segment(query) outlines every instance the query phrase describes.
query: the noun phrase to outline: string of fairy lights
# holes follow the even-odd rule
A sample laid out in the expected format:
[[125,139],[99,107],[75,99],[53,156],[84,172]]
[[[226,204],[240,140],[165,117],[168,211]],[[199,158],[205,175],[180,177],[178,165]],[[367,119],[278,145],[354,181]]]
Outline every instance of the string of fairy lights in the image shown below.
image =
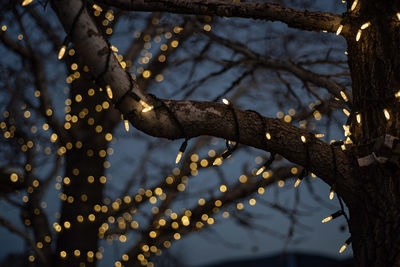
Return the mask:
[[[165,109],[180,131],[184,139],[179,149],[175,162],[178,165],[187,147],[189,138],[182,124],[177,117],[168,106],[164,102],[153,95],[148,95],[152,100],[153,105],[150,105],[135,92],[135,82],[130,74],[126,70],[130,84],[130,88],[119,99],[115,100],[111,86],[107,84],[105,86],[106,93],[109,99],[113,102],[115,107],[119,108],[124,100],[129,97],[136,101],[143,107],[142,112],[147,112],[161,108]],[[399,138],[387,134],[372,141],[382,143],[380,147],[369,155],[357,159],[358,163],[360,167],[368,166],[374,163],[387,163],[397,156],[394,151],[400,147]],[[354,108],[352,112],[347,109],[342,110],[349,118],[348,123],[343,126],[345,134],[346,140],[332,142],[331,144],[333,175],[335,180],[338,176],[337,161],[335,148],[340,147],[345,150],[354,143],[350,130],[351,117],[355,116],[355,121],[359,124],[363,122],[362,112]],[[213,165],[221,165],[226,158],[230,157],[237,147],[240,139],[239,123],[236,112],[232,104],[225,98],[221,100],[226,106],[229,112],[231,112],[234,123],[235,133],[235,141],[226,140],[226,150],[219,156],[215,158]],[[345,211],[343,201],[341,197],[336,191],[336,181],[331,186],[329,197],[332,201],[336,193],[341,209],[333,213],[329,216],[323,219],[321,223],[325,223],[341,216],[344,216],[349,226],[349,218]],[[311,137],[301,135],[301,141],[304,145],[305,157],[305,165],[294,184],[295,188],[299,186],[303,178],[307,177],[309,173],[309,166],[310,159],[309,144]],[[74,19],[61,47],[58,54],[58,59],[61,60],[64,56],[67,50],[70,39],[77,22],[83,11],[86,5],[86,1],[82,1],[82,5]],[[108,71],[109,67],[110,59],[113,55],[114,47],[109,43],[107,38],[104,38],[109,48],[104,69],[94,79],[96,83],[101,83],[104,76]],[[257,170],[256,175],[259,175],[268,169],[274,161],[276,153],[272,152],[270,156],[261,167]],[[247,110],[257,114],[261,121],[266,140],[272,140],[271,132],[268,130],[264,119],[257,111]],[[363,31],[367,29],[372,25],[369,20],[361,25],[356,34],[355,39],[358,43],[361,39]],[[382,110],[383,115],[388,122],[391,118],[390,110],[386,105]],[[122,117],[124,121],[125,129],[129,130],[129,120],[130,112]],[[342,253],[351,243],[351,237],[349,237],[338,252]],[[344,91],[340,91],[341,98],[351,107],[348,97]],[[355,11],[359,4],[359,0],[354,0],[349,11]],[[383,147],[392,151],[383,156],[379,156],[379,152]],[[346,25],[340,24],[336,32],[337,36],[341,34]],[[96,10],[102,10],[101,7],[91,2],[87,1],[92,4],[92,8]],[[23,0],[22,6],[28,5],[34,0]],[[395,99],[400,99],[400,90],[394,94]],[[400,22],[400,12],[396,12],[395,16]]]

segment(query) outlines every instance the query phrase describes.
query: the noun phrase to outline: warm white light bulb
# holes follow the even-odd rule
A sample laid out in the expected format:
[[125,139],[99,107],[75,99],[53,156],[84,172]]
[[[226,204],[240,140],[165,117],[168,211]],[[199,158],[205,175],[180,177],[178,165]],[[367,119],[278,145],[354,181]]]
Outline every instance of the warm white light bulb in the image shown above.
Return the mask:
[[219,157],[215,159],[213,163],[213,165],[221,165],[222,163],[222,159],[223,158]]
[[356,41],[358,42],[359,41],[361,37],[362,31],[363,30],[359,29],[356,36]]
[[100,12],[102,12],[102,8],[96,4],[93,4],[92,8],[93,6],[93,10],[94,9]]
[[179,151],[179,153],[177,155],[175,163],[178,164],[181,159],[183,152]]
[[337,30],[336,35],[340,35],[341,31],[342,33],[343,25],[340,25]]
[[369,27],[371,24],[370,22],[367,22],[363,24],[360,29],[363,30]]
[[63,45],[60,49],[58,54],[58,58],[60,61],[63,57],[66,51],[66,45]]
[[340,91],[341,96],[345,102],[348,102],[348,99],[346,94],[342,91]]
[[306,137],[305,136],[301,136],[301,141],[304,143],[306,143]]
[[24,6],[26,6],[33,2],[33,0],[24,0],[21,5]]
[[128,133],[129,129],[129,121],[128,120],[124,120],[125,131],[126,130]]
[[333,216],[329,216],[325,218],[322,220],[322,223],[324,223],[328,222],[333,219]]
[[266,132],[266,134],[265,134],[267,139],[270,140],[271,140],[271,136],[270,133]]
[[383,110],[383,111],[386,119],[389,120],[390,120],[390,114],[388,110],[386,109]]
[[294,186],[296,189],[298,187],[301,182],[301,180],[302,179],[298,178],[295,183]]
[[141,100],[139,100],[139,103],[145,108],[141,111],[143,112],[144,112],[144,113],[149,111],[153,109],[153,106],[148,105],[145,101]]
[[343,111],[346,116],[350,116],[350,112],[348,110],[344,108]]
[[330,190],[329,198],[331,201],[334,197],[334,195],[335,193],[333,189]]
[[229,101],[225,98],[223,98],[222,101],[225,105],[229,105],[230,104]]
[[109,98],[112,99],[113,98],[113,94],[110,86],[108,85],[106,85],[106,91]]
[[354,0],[353,4],[352,5],[350,10],[353,11],[356,7],[358,3],[358,0]]
[[360,125],[361,121],[361,115],[359,112],[357,115],[356,113],[356,117],[357,123],[359,123]]
[[342,244],[344,245],[340,248],[339,253],[341,253],[347,248],[348,244],[346,243],[344,244]]
[[263,166],[256,172],[256,176],[257,175],[261,174],[265,169],[265,166]]

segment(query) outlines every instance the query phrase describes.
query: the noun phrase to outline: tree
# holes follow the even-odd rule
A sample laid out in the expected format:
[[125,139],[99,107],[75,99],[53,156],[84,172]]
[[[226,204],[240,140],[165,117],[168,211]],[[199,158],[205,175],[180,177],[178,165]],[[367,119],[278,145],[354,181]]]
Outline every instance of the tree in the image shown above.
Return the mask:
[[[399,266],[398,224],[399,220],[399,113],[400,81],[399,77],[400,1],[350,1],[342,15],[291,8],[277,4],[246,2],[165,0],[155,1],[98,0],[93,2],[74,0],[52,0],[50,4],[67,34],[63,43],[55,32],[53,21],[47,20],[30,5],[22,9],[10,2],[7,7],[11,10],[9,15],[23,34],[24,43],[13,40],[3,26],[0,36],[3,46],[20,57],[18,66],[2,63],[2,68],[8,76],[2,84],[5,89],[7,107],[1,127],[8,142],[3,146],[25,153],[8,161],[10,166],[24,166],[21,173],[3,168],[2,194],[24,187],[28,194],[21,206],[23,222],[33,230],[34,239],[2,218],[1,224],[20,234],[33,246],[40,266],[91,266],[95,264],[98,239],[113,234],[124,237],[129,222],[134,229],[137,223],[132,217],[146,201],[161,201],[138,241],[121,259],[124,266],[148,265],[152,255],[159,253],[162,246],[168,247],[171,241],[205,226],[202,215],[210,215],[219,209],[279,180],[294,176],[289,167],[276,167],[271,179],[250,179],[245,183],[240,183],[180,214],[164,217],[166,211],[185,187],[188,177],[198,170],[190,166],[191,159],[185,149],[187,140],[202,136],[213,136],[229,140],[226,151],[210,156],[209,161],[219,165],[234,152],[238,144],[267,151],[272,154],[264,166],[268,169],[277,153],[288,161],[303,167],[296,185],[310,172],[325,181],[348,207],[351,238],[345,244],[352,244],[356,266]],[[246,78],[261,69],[268,69],[281,83],[280,88],[299,103],[299,114],[279,119],[265,117],[254,111],[235,108],[231,103],[220,104],[215,102],[161,99],[146,92],[152,77],[162,81],[162,74],[169,65],[168,60],[178,45],[191,37],[193,32],[200,32],[206,40],[199,56],[190,58],[194,66],[207,56],[208,48],[217,44],[235,52],[230,62],[217,57],[208,59],[225,67],[210,75],[217,77],[239,65],[245,70],[217,99],[232,91]],[[133,197],[127,195],[108,204],[103,202],[107,148],[112,138],[111,134],[120,120],[120,114],[137,129],[153,137],[185,140],[178,154],[184,156],[182,168],[149,190],[143,190]],[[318,57],[277,59],[268,55],[268,49],[258,51],[242,43],[213,33],[210,25],[198,28],[202,16],[238,17],[266,21],[280,21],[301,32],[310,31],[335,33],[346,42],[350,85],[346,73],[318,74],[316,64],[322,64],[335,71],[343,67],[343,61],[335,50],[319,61]],[[198,15],[182,20],[181,26],[173,28],[174,36],[135,81],[126,69],[131,65],[113,52],[118,51],[109,42],[114,16],[122,18],[127,14],[106,12],[106,23],[99,16],[105,7],[123,11],[153,11],[140,39],[128,48],[124,58],[130,60],[137,58],[143,46],[156,31],[155,26],[164,12]],[[25,26],[27,22],[34,23],[52,45],[50,56],[58,50],[70,73],[67,80],[71,87],[64,124],[58,119],[47,83],[53,78],[44,62],[45,50]],[[40,161],[33,148],[41,139],[32,134],[38,130],[25,122],[16,106],[19,101],[25,103],[24,116],[28,119],[33,111],[45,121],[44,129],[51,128],[52,133],[47,135],[56,148],[54,167],[47,178],[38,180],[34,171]],[[51,242],[54,238],[40,203],[47,186],[58,170],[60,157],[65,157],[61,217],[54,227],[57,234],[56,248],[52,249]],[[345,130],[346,139],[329,144],[318,139],[311,128],[294,126],[291,121],[306,121],[324,114],[334,119],[334,110],[343,108],[348,115]],[[305,97],[296,96],[301,86],[319,103],[310,110],[306,108]],[[37,102],[27,98],[23,88],[34,85]],[[336,215],[346,215],[343,207]],[[110,226],[116,219],[118,227]],[[308,43],[309,51],[316,48]],[[30,17],[23,18],[22,10]]]

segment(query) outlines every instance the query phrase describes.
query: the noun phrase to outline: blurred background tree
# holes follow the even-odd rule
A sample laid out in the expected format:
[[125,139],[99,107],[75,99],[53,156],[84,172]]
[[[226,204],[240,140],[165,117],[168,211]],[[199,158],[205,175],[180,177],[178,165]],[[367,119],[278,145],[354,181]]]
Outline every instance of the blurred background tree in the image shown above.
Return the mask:
[[[396,138],[391,139],[392,152],[384,152],[377,145],[385,134],[399,136],[397,79],[394,74],[399,66],[389,54],[379,55],[386,63],[378,68],[375,62],[380,46],[384,51],[398,44],[398,21],[395,2],[381,14],[371,13],[375,6],[357,1],[348,3],[284,0],[273,4],[244,1],[86,1],[2,1],[1,60],[1,160],[0,191],[6,207],[20,212],[23,228],[5,215],[0,216],[0,224],[23,238],[26,244],[25,264],[43,266],[95,266],[105,255],[103,243],[123,243],[114,266],[179,266],[179,255],[167,252],[171,244],[187,235],[212,231],[213,224],[232,219],[245,229],[265,232],[282,239],[283,246],[300,241],[302,231],[308,229],[299,218],[313,212],[313,208],[301,201],[298,186],[303,179],[309,195],[322,205],[334,210],[338,205],[329,203],[329,198],[314,191],[312,178],[321,177],[331,188],[330,198],[340,198],[339,212],[332,216],[344,215],[344,222],[350,223],[340,195],[350,208],[352,234],[358,266],[365,266],[372,248],[397,228],[374,218],[378,211],[384,213],[383,220],[396,213],[397,197],[391,197],[398,187],[390,185],[398,175],[398,159],[395,155]],[[289,222],[286,233],[266,227],[267,217],[250,208],[257,203],[284,214]],[[396,245],[385,245],[383,250],[391,252],[392,257],[383,258],[381,250],[375,253],[372,260],[378,266],[391,266],[397,260]],[[279,200],[279,191],[285,189],[293,194],[290,205]],[[378,224],[380,237],[364,243],[362,236],[369,235]],[[368,190],[380,179],[387,179],[390,186],[378,186],[379,190]],[[379,196],[388,193],[388,197],[375,206],[371,204]],[[358,185],[361,176],[370,177],[369,184]],[[377,31],[390,22],[390,27],[379,37]],[[184,139],[181,146],[165,139]],[[361,189],[362,197],[353,196]],[[305,9],[318,9],[324,12],[309,11]],[[275,194],[264,194],[267,189]],[[344,137],[338,132],[344,128]],[[344,140],[335,143],[332,138]]]

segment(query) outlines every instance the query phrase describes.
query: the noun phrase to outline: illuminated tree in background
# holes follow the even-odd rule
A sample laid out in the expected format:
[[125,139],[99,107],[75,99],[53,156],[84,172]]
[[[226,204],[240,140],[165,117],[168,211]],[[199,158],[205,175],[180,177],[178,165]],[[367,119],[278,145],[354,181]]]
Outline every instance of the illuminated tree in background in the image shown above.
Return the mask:
[[[10,23],[3,25],[0,35],[3,50],[10,52],[1,60],[2,90],[2,155],[1,192],[11,203],[20,208],[23,222],[33,233],[32,237],[5,219],[0,219],[2,225],[24,237],[33,250],[28,259],[41,266],[93,266],[102,255],[98,248],[98,239],[116,236],[124,243],[129,231],[140,231],[134,245],[127,248],[115,266],[151,266],[154,257],[183,236],[211,225],[221,210],[234,203],[236,211],[243,209],[241,199],[263,193],[266,187],[296,176],[295,187],[311,172],[332,187],[330,198],[336,193],[343,207],[324,221],[343,215],[348,220],[351,237],[344,245],[352,244],[356,266],[400,266],[399,224],[400,220],[399,168],[400,28],[400,1],[357,0],[346,3],[348,10],[343,15],[290,8],[275,4],[229,1],[172,0],[156,1],[101,0],[93,2],[76,0],[48,1],[64,28],[65,40],[60,39],[61,30],[53,19],[40,13],[47,3],[24,0],[21,7],[11,2],[2,4],[2,19]],[[132,151],[138,161],[138,171],[125,187],[121,198],[105,199],[106,169],[110,166],[105,156],[112,154],[110,143],[121,118],[126,128],[130,124],[150,136],[184,140],[176,161],[182,156],[180,168],[159,178],[150,178],[147,186],[133,192],[129,189],[139,182],[141,170],[150,162],[148,154],[156,146],[153,139],[145,151]],[[184,211],[175,213],[171,209],[185,191],[190,179],[206,168],[223,169],[225,162],[244,146],[257,148],[271,153],[254,171],[240,175],[239,181],[228,185],[223,182]],[[213,88],[214,92],[202,95],[207,101],[197,101],[160,99],[147,92],[150,87],[161,88],[170,75],[169,86],[177,80],[187,79],[172,90],[174,97],[189,98],[211,79],[220,79],[219,85],[226,89]],[[59,220],[53,224],[44,213],[43,196],[61,167],[66,169],[57,185],[61,191],[62,206]],[[324,143],[312,126],[320,120],[328,125],[334,124],[338,113],[341,108],[347,116],[344,140]],[[132,43],[122,55],[109,39],[118,19],[125,27],[145,24]],[[61,70],[54,61],[57,54],[68,70],[69,97],[60,101],[60,92],[52,92],[51,87],[59,81]],[[226,150],[209,151],[207,159],[194,154],[207,144],[201,136],[211,136],[226,139]],[[256,102],[260,94],[272,98],[276,108],[296,107],[286,115],[280,112],[277,120],[259,115],[269,111],[262,102]],[[236,108],[235,102],[243,98],[252,103],[250,111]],[[339,49],[330,49],[332,39],[340,49],[342,37],[347,43],[346,55]],[[288,31],[281,25],[276,28],[264,21],[280,21],[297,30]],[[202,78],[205,61],[218,67]],[[55,107],[65,100],[65,121],[60,120],[60,112]],[[231,34],[218,34],[212,27],[230,27]],[[259,35],[244,38],[245,34],[234,35],[235,28]],[[245,20],[224,20],[217,16],[249,18]],[[226,73],[236,75],[228,84],[224,82]],[[167,73],[172,69],[179,70],[181,64],[186,73]],[[196,16],[179,16],[158,12],[169,12]],[[147,14],[122,11],[149,11],[155,13]],[[161,91],[153,90],[156,95],[170,96]],[[216,103],[224,97],[233,102]],[[343,201],[349,209],[349,216],[344,212]],[[8,32],[21,32],[16,39]],[[254,205],[256,199],[250,198],[249,205]],[[329,73],[319,75],[318,68]],[[318,50],[325,44],[325,54]],[[48,173],[41,177],[41,167]],[[16,190],[22,193],[16,197],[12,194]],[[320,35],[332,35],[327,40]],[[188,139],[192,144],[185,150]]]

